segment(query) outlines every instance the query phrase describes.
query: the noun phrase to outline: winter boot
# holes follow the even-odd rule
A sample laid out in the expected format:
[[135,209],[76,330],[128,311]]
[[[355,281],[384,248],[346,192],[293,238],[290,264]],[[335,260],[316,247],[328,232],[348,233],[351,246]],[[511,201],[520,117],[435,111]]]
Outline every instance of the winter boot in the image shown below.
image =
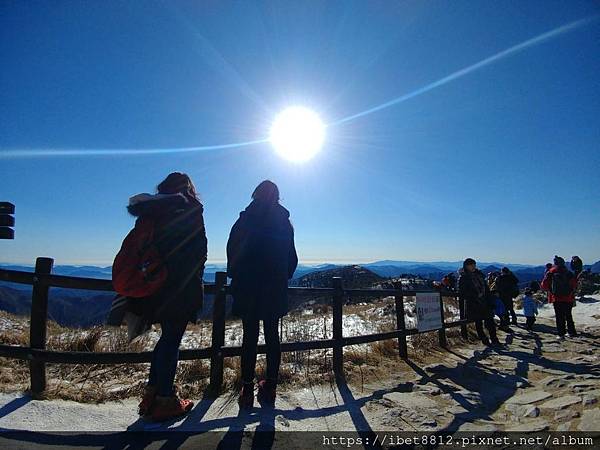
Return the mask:
[[248,383],[244,382],[242,389],[238,398],[238,404],[240,409],[249,410],[253,408],[254,404],[254,385],[252,382]]
[[193,408],[194,404],[192,401],[180,398],[176,396],[166,397],[160,396],[156,396],[153,404],[149,412],[149,419],[154,422],[159,422],[164,421],[182,416],[188,413]]
[[156,390],[157,392],[156,386],[146,386],[145,389],[144,394],[141,401],[138,406],[138,414],[141,416],[145,416],[148,412],[156,396]]
[[276,382],[269,379],[259,381],[257,398],[260,403],[264,403],[268,405],[274,405],[276,397]]
[[497,347],[502,347],[502,343],[496,338],[498,337],[493,337],[491,340],[491,345],[494,347],[499,348]]

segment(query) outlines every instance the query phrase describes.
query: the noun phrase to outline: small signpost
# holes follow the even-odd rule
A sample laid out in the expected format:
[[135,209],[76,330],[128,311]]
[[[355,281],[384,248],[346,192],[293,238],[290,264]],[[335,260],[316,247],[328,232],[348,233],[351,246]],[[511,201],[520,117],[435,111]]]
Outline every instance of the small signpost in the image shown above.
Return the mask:
[[422,293],[418,292],[416,298],[417,328],[419,332],[434,330],[442,328],[440,302],[440,292],[428,292]]
[[14,239],[14,230],[13,228],[15,224],[14,214],[15,212],[15,205],[11,203],[7,202],[0,202],[0,239]]

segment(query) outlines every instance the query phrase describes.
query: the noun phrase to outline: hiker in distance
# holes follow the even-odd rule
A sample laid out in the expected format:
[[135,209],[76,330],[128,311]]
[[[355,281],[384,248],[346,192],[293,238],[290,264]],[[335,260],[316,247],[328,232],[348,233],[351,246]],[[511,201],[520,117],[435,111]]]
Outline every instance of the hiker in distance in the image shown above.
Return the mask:
[[139,414],[150,421],[162,421],[186,414],[193,406],[193,402],[178,397],[174,387],[180,344],[188,322],[194,322],[203,302],[203,275],[207,254],[207,241],[203,217],[203,206],[198,199],[194,185],[188,175],[176,172],[170,174],[157,187],[157,195],[141,194],[132,197],[127,208],[129,213],[137,218],[134,228],[125,239],[113,266],[113,284],[120,295],[114,300],[108,324],[120,325],[124,317],[131,329],[130,319],[135,318],[133,336],[138,335],[150,328],[151,323],[160,323],[161,335],[153,351],[148,381],[139,408]]
[[546,273],[541,284],[542,289],[548,291],[548,302],[553,304],[555,313],[557,333],[560,339],[564,339],[567,330],[571,338],[577,335],[572,315],[572,310],[575,299],[575,293],[577,286],[577,278],[571,271],[567,269],[564,258],[555,255],[553,267]]
[[[496,330],[496,326],[493,318],[494,314],[494,306],[492,297],[485,279],[483,273],[476,268],[476,261],[470,257],[464,260],[458,281],[458,290],[461,300],[465,302],[467,319],[475,321],[477,335],[484,345],[489,345],[500,346],[501,344],[497,338]],[[484,322],[489,334],[489,339],[485,334],[483,328]]]
[[535,316],[538,315],[538,307],[536,299],[533,296],[533,291],[529,287],[524,290],[523,305],[523,313],[526,318],[526,329],[529,331],[533,331],[533,327],[536,320]]
[[517,326],[517,318],[514,309],[514,304],[513,299],[519,295],[518,280],[516,276],[512,273],[508,267],[502,267],[500,274],[495,281],[496,290],[505,308],[505,312],[502,318],[501,317],[500,329],[506,332],[510,332],[511,331],[509,327],[510,320],[512,317],[512,324]]
[[570,267],[573,272],[578,279],[579,275],[583,272],[583,262],[579,256],[572,256],[572,258],[570,262]]
[[279,329],[279,319],[288,312],[288,300],[287,296],[288,282],[297,267],[298,260],[294,244],[294,231],[289,219],[289,213],[279,202],[280,197],[278,187],[272,182],[267,180],[260,183],[253,192],[251,202],[232,227],[227,245],[227,272],[231,280],[233,301],[232,313],[242,319],[243,333],[241,364],[243,386],[238,401],[241,409],[252,409],[254,402],[254,382],[259,332],[259,323],[262,319],[266,348],[266,379],[259,381],[257,397],[260,403],[272,405],[275,401],[281,355]]

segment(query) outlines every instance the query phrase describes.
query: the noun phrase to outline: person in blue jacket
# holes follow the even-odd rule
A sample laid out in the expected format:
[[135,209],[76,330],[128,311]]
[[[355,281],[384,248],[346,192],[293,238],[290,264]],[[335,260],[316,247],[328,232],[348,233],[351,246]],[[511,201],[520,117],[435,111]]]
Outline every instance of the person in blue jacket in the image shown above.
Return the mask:
[[538,308],[537,301],[534,299],[532,290],[530,288],[526,288],[524,294],[523,303],[523,307],[524,315],[526,318],[526,330],[533,330],[533,326],[536,320],[535,317],[538,313]]

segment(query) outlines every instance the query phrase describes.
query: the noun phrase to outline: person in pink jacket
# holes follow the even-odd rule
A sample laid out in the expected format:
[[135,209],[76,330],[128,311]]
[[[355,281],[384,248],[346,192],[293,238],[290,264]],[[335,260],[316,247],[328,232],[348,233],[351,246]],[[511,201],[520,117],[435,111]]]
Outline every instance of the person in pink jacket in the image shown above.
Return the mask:
[[572,315],[572,310],[575,299],[575,292],[577,285],[577,279],[573,273],[567,269],[564,258],[555,255],[553,267],[547,271],[541,284],[542,289],[548,291],[548,302],[553,304],[555,312],[557,332],[560,338],[564,338],[567,329],[570,337],[577,336]]

